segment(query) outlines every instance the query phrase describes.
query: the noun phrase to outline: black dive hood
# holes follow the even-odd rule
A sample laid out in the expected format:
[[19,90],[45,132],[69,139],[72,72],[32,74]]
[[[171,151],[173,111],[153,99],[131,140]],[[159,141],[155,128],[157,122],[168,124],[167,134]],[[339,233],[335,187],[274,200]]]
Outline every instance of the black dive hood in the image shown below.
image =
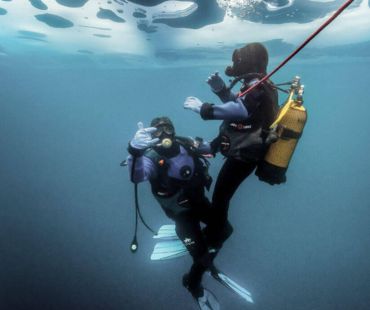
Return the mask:
[[152,134],[153,138],[160,138],[160,143],[153,148],[161,155],[170,158],[178,155],[180,149],[178,143],[176,143],[175,134],[175,130],[174,126],[172,122],[168,117],[163,116],[161,117],[157,117],[152,120],[151,125],[152,127],[156,127],[157,131]]
[[225,69],[225,75],[232,77],[239,77],[246,74],[251,73],[257,73],[261,74],[266,75],[267,66],[268,62],[268,53],[265,47],[260,43],[250,43],[239,49],[234,50],[232,57],[233,64]]

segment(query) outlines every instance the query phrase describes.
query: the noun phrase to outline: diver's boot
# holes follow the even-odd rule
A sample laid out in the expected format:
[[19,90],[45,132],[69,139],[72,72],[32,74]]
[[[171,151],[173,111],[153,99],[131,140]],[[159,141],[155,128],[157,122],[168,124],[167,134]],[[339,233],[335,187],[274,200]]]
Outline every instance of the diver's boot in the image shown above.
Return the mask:
[[216,297],[212,292],[207,289],[204,289],[204,293],[202,297],[197,298],[197,302],[200,309],[201,310],[220,310],[220,306],[218,301]]
[[218,250],[214,248],[208,247],[208,249],[199,257],[197,259],[193,264],[189,272],[183,276],[183,285],[191,292],[192,292],[200,293],[201,289],[201,283],[203,275],[207,270],[215,269],[213,262],[218,253]]
[[218,274],[219,270],[218,269],[214,264],[213,262],[212,262],[209,267],[208,270],[210,274],[214,277]]
[[183,284],[189,291],[193,296],[195,298],[197,298],[203,295],[203,288],[201,284],[202,278],[207,268],[208,267],[206,267],[199,263],[193,263],[188,274],[187,272],[183,277]]
[[204,290],[203,286],[199,283],[195,283],[191,280],[190,272],[185,274],[184,273],[182,281],[183,285],[192,295],[195,299],[199,299],[198,298],[203,296],[204,294]]
[[200,310],[219,310],[220,308],[219,303],[217,299],[213,293],[207,289],[203,288],[203,286],[199,283],[195,285],[193,284],[191,280],[190,272],[183,276],[183,284],[189,291],[198,304]]
[[221,271],[212,263],[209,267],[208,270],[210,275],[217,281],[225,287],[232,291],[239,296],[249,303],[253,303],[253,301],[251,293],[243,287],[230,278]]

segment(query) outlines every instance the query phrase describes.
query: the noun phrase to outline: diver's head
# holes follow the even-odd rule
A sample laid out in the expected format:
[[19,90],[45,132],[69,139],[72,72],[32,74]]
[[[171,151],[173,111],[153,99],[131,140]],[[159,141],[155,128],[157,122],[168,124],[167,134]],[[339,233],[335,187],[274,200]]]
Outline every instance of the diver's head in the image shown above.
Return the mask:
[[260,73],[265,75],[267,70],[268,60],[268,53],[265,47],[260,43],[250,43],[239,49],[234,50],[232,57],[233,66],[228,66],[225,70],[225,75],[233,77],[238,77],[250,73]]
[[159,138],[160,140],[160,144],[159,146],[164,149],[168,149],[172,148],[175,136],[175,129],[172,122],[168,117],[162,116],[163,117],[158,117],[154,118],[151,122],[151,127],[153,127],[157,128],[157,131],[153,132],[152,135],[153,138]]

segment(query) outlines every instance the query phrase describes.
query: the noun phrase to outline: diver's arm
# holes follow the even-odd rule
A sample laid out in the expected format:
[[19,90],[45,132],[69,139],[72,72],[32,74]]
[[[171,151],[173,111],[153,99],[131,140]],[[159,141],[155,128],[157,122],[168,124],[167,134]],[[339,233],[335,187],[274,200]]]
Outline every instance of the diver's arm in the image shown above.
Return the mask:
[[196,97],[187,97],[184,103],[184,108],[191,110],[201,115],[202,118],[206,120],[214,119],[221,120],[245,120],[248,116],[248,112],[241,99],[239,98],[234,102],[230,101],[221,105],[216,105],[208,103],[204,103]]
[[218,92],[214,92],[219,98],[223,103],[226,103],[230,101],[236,101],[238,97],[237,96],[237,95],[232,92],[231,91],[229,88],[225,87]]
[[235,101],[230,101],[225,103],[221,105],[216,105],[208,103],[203,103],[200,109],[200,113],[201,117],[205,120],[242,120],[247,119],[248,115],[249,115],[248,111],[240,98]]
[[140,156],[136,156],[130,155],[127,160],[128,162],[128,168],[130,178],[132,178],[131,181],[135,183],[138,183],[146,181],[155,176],[156,172],[155,170],[155,166],[151,159],[150,159],[144,155]]
[[237,96],[231,92],[231,91],[226,85],[222,78],[220,77],[218,72],[216,71],[215,73],[210,75],[206,81],[209,85],[211,89],[220,99],[223,103],[225,103],[231,101],[235,101],[237,98]]
[[[240,121],[246,119],[249,115],[248,111],[244,103],[243,103],[246,99],[246,95],[239,97],[231,92],[226,86],[220,88],[218,93],[214,91],[220,98],[224,103],[223,105],[215,105],[207,103],[202,104],[200,108],[200,114],[203,119],[207,120],[211,119]],[[262,95],[263,91],[262,89],[254,89],[250,94],[253,98],[258,99]],[[255,78],[248,83],[245,87],[246,90],[259,82],[259,79]],[[228,98],[229,100],[225,102]]]
[[236,101],[230,101],[220,105],[216,105],[209,103],[204,103],[196,97],[187,97],[184,103],[184,108],[195,112],[199,114],[205,120],[214,119],[221,120],[225,120],[242,121],[248,118],[249,114],[247,109],[244,104],[241,98],[237,98]]
[[152,138],[151,133],[155,132],[157,129],[153,127],[145,128],[142,122],[138,122],[138,129],[134,137],[130,142],[128,146],[128,151],[131,156],[129,156],[128,161],[130,177],[132,182],[137,183],[145,181],[151,178],[155,172],[155,167],[153,163],[149,158],[145,157],[145,153],[147,149],[159,142],[159,138]]

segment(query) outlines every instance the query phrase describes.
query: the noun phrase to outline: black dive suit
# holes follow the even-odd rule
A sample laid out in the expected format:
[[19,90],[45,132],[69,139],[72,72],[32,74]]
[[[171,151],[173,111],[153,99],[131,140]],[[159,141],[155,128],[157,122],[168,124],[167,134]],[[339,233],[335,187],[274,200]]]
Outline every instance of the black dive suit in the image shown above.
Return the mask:
[[[230,113],[221,107],[224,105],[216,105],[205,103],[202,105],[200,113],[202,118],[206,120],[217,119],[223,120],[218,137],[211,143],[214,153],[219,151],[227,158],[219,174],[215,186],[212,199],[213,211],[212,219],[207,228],[212,246],[220,247],[227,236],[223,233],[222,229],[227,223],[229,204],[232,197],[239,186],[254,170],[263,158],[269,146],[269,127],[273,122],[276,116],[278,109],[278,98],[276,89],[272,87],[270,83],[265,83],[248,94],[240,98],[232,93],[226,87],[217,94],[224,103],[232,101],[237,102],[244,107],[246,111],[239,115],[235,111],[242,111],[240,108]],[[256,76],[251,75],[249,79],[245,79],[241,92],[245,90],[256,82]]]

